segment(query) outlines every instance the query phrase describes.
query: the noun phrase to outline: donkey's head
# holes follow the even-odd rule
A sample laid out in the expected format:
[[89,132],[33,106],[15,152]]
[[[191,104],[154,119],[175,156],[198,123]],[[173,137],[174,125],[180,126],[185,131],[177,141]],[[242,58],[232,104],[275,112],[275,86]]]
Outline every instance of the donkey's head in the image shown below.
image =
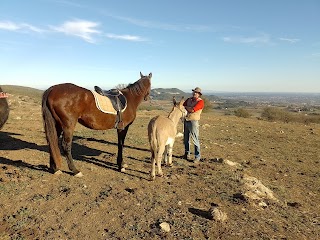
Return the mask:
[[187,112],[184,106],[183,107],[184,100],[185,102],[183,95],[179,103],[176,100],[174,96],[173,99],[173,103],[175,109],[176,107],[179,111],[180,109],[181,117],[179,118],[184,119],[187,113]]

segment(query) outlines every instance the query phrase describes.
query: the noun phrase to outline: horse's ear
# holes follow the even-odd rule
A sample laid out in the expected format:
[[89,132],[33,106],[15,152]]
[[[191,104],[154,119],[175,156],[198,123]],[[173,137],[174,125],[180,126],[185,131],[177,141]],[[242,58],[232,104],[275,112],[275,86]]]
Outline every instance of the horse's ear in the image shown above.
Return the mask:
[[149,79],[153,78],[152,77],[152,73],[149,73]]
[[175,97],[173,97],[173,105],[176,106],[177,104]]
[[140,70],[140,77],[143,78],[144,77],[142,73],[141,72]]

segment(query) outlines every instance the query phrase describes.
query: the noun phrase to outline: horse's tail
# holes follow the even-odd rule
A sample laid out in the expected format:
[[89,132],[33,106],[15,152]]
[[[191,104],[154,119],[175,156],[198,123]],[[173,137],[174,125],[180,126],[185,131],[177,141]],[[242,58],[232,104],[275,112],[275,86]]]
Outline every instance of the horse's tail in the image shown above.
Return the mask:
[[54,159],[59,159],[60,151],[58,143],[58,138],[56,126],[56,121],[53,116],[51,111],[48,106],[48,97],[51,91],[51,87],[43,93],[42,100],[42,113],[44,128],[46,136],[50,151],[50,156]]
[[6,98],[2,98],[1,100],[0,98],[0,128],[1,130],[4,124],[5,124],[8,119],[9,115],[9,106],[7,101]]
[[[9,114],[9,106],[6,98],[1,98],[0,101],[0,130],[6,122],[8,118]],[[0,92],[2,92],[1,86],[0,88]]]

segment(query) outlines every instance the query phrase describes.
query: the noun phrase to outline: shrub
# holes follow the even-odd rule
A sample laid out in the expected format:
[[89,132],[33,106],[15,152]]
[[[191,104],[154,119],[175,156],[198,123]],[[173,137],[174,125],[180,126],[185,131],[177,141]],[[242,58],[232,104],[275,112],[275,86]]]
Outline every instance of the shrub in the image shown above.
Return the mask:
[[318,115],[297,115],[295,119],[296,122],[298,122],[306,124],[315,123],[319,124],[320,122],[320,116]]
[[235,116],[239,117],[248,118],[252,115],[247,111],[248,110],[241,108],[239,108],[234,111]]
[[277,121],[290,122],[294,119],[293,115],[288,112],[285,111],[285,110],[273,107],[266,107],[261,114],[261,117],[268,120],[269,121]]
[[315,114],[309,115],[298,113],[299,114],[287,112],[285,110],[273,107],[268,107],[263,110],[263,111],[261,115],[262,118],[271,121],[282,121],[287,123],[290,122],[296,122],[305,124],[316,123],[320,123],[320,116]]
[[204,103],[204,107],[203,112],[209,112],[213,109],[213,105],[209,99],[203,96],[200,97],[203,99]]

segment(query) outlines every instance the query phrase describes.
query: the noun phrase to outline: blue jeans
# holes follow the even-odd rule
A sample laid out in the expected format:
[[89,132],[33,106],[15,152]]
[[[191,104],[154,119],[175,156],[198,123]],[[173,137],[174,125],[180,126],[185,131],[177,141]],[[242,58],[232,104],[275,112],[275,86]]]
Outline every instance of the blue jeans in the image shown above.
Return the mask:
[[188,155],[190,154],[190,137],[194,145],[195,154],[195,158],[201,159],[200,158],[200,150],[199,131],[199,122],[196,120],[192,121],[184,121],[184,138],[185,154]]

